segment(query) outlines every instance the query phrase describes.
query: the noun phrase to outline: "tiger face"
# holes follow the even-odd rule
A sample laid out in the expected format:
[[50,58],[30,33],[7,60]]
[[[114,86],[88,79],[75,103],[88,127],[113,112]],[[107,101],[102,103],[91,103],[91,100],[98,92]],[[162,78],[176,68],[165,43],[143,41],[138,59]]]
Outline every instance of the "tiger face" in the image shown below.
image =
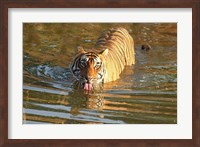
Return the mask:
[[96,85],[101,84],[103,83],[105,74],[106,72],[104,65],[104,58],[108,51],[108,49],[105,50],[101,53],[96,53],[92,51],[87,52],[82,49],[79,52],[78,56],[75,59],[73,63],[70,68],[73,74],[79,82],[80,84],[84,89],[84,90],[88,90],[91,91]]

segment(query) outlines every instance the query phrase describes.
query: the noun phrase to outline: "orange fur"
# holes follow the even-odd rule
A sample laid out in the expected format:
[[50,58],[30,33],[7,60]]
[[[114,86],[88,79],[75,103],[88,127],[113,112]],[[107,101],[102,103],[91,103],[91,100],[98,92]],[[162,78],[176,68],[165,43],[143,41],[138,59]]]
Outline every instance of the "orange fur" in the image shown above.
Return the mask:
[[103,53],[103,59],[102,59],[104,63],[106,71],[106,74],[104,78],[104,82],[108,82],[117,80],[118,79],[119,79],[121,73],[126,65],[131,65],[135,63],[135,58],[134,43],[132,38],[128,32],[128,31],[123,28],[118,28],[116,29],[112,29],[103,33],[102,34],[99,38],[96,44],[97,47],[104,48],[108,49],[108,52],[105,56]]

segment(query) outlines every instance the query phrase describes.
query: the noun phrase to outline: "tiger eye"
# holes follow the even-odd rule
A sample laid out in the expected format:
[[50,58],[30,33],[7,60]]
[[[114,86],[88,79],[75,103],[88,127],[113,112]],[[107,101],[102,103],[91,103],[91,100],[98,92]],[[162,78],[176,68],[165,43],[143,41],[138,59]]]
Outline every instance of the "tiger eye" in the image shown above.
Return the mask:
[[101,64],[101,62],[97,62],[95,66],[95,68],[100,68]]
[[84,59],[82,60],[81,61],[81,66],[85,67],[86,65],[87,64],[85,59]]

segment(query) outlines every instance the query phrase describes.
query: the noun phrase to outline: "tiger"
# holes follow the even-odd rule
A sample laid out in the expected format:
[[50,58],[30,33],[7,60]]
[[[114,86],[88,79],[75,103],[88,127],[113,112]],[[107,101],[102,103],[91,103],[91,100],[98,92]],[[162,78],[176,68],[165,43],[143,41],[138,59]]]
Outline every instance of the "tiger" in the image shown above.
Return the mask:
[[92,49],[84,49],[81,47],[78,48],[78,53],[75,57],[70,65],[70,69],[72,73],[81,86],[84,90],[91,91],[94,89],[95,85],[102,84],[109,82],[114,81],[120,78],[120,75],[124,69],[126,65],[131,65],[135,64],[135,56],[134,41],[130,34],[129,33],[125,28],[120,27],[118,28],[112,28],[106,31],[102,32],[102,33],[97,40],[97,41],[95,45]]

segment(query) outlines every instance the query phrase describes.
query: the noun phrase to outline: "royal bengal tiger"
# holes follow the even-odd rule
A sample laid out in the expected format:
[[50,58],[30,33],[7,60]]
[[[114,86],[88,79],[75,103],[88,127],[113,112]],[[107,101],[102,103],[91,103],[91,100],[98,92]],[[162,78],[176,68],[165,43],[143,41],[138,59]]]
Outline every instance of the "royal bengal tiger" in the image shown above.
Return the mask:
[[105,83],[117,80],[124,69],[126,65],[130,65],[135,64],[135,58],[134,43],[133,39],[125,28],[116,28],[115,29],[111,29],[102,33],[98,39],[94,48],[92,49],[88,49],[78,48],[79,52],[78,53],[75,57],[70,66],[71,71],[72,73],[78,81],[83,89],[89,91],[91,91],[95,86],[96,85]]

